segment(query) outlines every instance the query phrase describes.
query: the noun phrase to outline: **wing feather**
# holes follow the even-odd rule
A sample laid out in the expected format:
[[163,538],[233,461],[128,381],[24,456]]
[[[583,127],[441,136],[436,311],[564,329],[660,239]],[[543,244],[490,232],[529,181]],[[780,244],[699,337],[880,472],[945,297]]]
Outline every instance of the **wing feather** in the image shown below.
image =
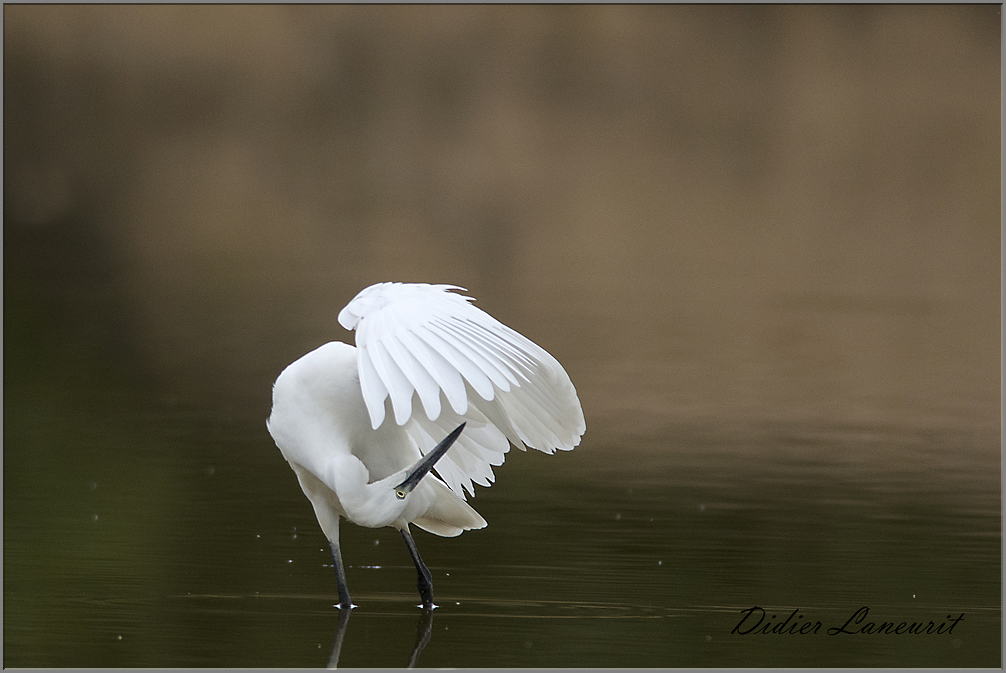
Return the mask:
[[476,323],[472,323],[468,335],[507,366],[503,368],[503,372],[511,384],[521,385],[516,376],[520,376],[523,381],[528,380],[527,374],[533,371],[533,362],[522,353],[505,340],[492,333],[483,325]]
[[464,376],[479,395],[488,400],[494,399],[495,395],[494,385],[502,387],[504,385],[509,389],[509,384],[505,376],[500,373],[497,366],[475,348],[455,324],[444,321],[438,321],[433,327],[437,334],[452,345],[474,368],[472,376]]
[[[441,412],[441,391],[452,385],[463,387],[459,376],[450,367],[446,367],[436,360],[436,353],[431,351],[427,345],[410,332],[404,331],[399,333],[396,342],[396,347],[400,349],[402,359],[410,359],[415,378],[413,380],[427,416],[437,418]],[[459,380],[455,383],[446,381],[445,374],[455,374]]]
[[[474,484],[488,486],[496,479],[491,468],[502,464],[511,444],[521,449],[529,447],[548,453],[575,448],[586,428],[575,388],[561,365],[546,350],[472,305],[472,299],[452,291],[464,289],[449,285],[382,283],[363,290],[339,313],[339,322],[348,329],[355,329],[361,390],[374,429],[386,421],[386,403],[389,397],[396,424],[404,427],[424,455],[461,422],[467,422],[466,430],[435,467],[439,476],[457,495],[474,494]],[[418,394],[423,409],[414,408],[413,399]]]
[[[460,321],[456,322],[439,321],[438,327],[453,338],[469,359],[477,364],[484,373],[488,376],[492,383],[504,392],[509,392],[511,382],[518,383],[510,371],[509,363],[491,350],[484,348],[484,344],[470,325]],[[480,392],[485,399],[492,400],[495,395],[490,388],[487,395]]]
[[468,407],[468,397],[465,387],[465,381],[471,382],[470,378],[478,378],[474,364],[459,351],[453,343],[444,339],[442,335],[430,329],[428,325],[424,325],[422,329],[416,330],[415,334],[427,344],[430,350],[438,355],[446,364],[445,370],[456,372],[460,388],[444,389],[453,410],[460,415],[464,415]]
[[375,368],[388,391],[391,399],[396,421],[400,424],[404,423],[412,413],[411,404],[414,387],[388,351],[388,340],[376,341],[367,347]]
[[[418,394],[428,416],[437,417],[440,412],[440,387],[430,372],[418,359],[416,354],[409,345],[403,342],[407,332],[402,332],[395,336],[390,336],[383,341],[389,354],[409,381],[414,389]],[[396,406],[396,422],[403,424],[412,413],[411,394],[406,414],[400,416]]]
[[[452,408],[459,413],[464,413],[467,406],[467,395],[463,378],[459,370],[433,345],[425,327],[417,327],[415,331],[404,333],[405,338],[412,346],[412,351],[419,357],[422,353],[421,361],[439,385]],[[435,414],[430,418],[437,418]]]
[[358,355],[358,370],[360,378],[361,389],[372,425],[375,429],[381,425],[385,418],[385,399],[390,395],[374,365],[372,358],[360,348]]
[[494,394],[491,380],[480,365],[478,356],[461,340],[455,337],[450,331],[432,321],[427,327],[426,334],[438,341],[441,348],[440,352],[455,366],[469,384],[483,397],[487,399],[492,399]]

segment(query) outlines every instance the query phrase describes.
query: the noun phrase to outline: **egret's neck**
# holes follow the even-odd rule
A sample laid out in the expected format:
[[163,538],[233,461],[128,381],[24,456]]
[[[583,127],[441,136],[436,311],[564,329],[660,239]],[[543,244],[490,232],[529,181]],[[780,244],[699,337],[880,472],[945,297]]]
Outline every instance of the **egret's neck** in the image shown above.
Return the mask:
[[378,527],[394,525],[401,517],[409,503],[412,495],[400,500],[395,493],[395,485],[405,478],[406,472],[402,471],[371,483],[369,472],[363,462],[351,455],[342,455],[333,459],[331,465],[331,482],[335,487],[336,494],[347,515],[353,522],[366,527]]

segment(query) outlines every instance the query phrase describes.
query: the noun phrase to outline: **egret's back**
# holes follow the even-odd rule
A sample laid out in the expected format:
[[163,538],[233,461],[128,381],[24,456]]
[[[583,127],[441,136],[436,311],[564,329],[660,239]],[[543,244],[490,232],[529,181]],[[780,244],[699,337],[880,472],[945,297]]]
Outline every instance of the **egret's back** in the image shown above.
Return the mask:
[[332,342],[310,352],[288,366],[277,379],[273,388],[273,407],[266,426],[286,459],[303,467],[320,476],[328,459],[337,454],[350,452],[353,429],[362,410],[364,422],[366,413],[357,381],[355,347],[339,342]]

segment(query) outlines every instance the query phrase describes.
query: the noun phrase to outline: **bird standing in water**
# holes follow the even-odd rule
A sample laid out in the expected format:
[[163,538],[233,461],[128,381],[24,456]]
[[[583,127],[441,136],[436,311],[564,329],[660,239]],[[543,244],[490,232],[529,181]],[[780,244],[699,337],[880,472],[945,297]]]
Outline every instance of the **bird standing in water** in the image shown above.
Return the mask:
[[419,554],[408,524],[447,538],[487,524],[465,500],[465,490],[474,495],[473,483],[488,487],[495,478],[491,468],[502,464],[511,443],[524,451],[527,446],[549,454],[578,446],[586,426],[576,391],[563,367],[548,352],[471,304],[472,298],[452,292],[464,288],[448,285],[381,283],[362,290],[338,315],[340,325],[356,332],[356,347],[340,342],[327,343],[290,364],[275,381],[268,430],[292,467],[330,543],[337,578],[340,608],[352,608],[339,543],[339,518],[367,527],[393,526],[401,532],[416,567],[422,608],[433,609],[432,577]]

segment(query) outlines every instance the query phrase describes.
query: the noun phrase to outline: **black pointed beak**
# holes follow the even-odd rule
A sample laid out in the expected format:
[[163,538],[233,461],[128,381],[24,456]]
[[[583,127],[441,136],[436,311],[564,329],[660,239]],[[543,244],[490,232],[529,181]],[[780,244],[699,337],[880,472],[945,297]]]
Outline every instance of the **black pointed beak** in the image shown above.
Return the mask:
[[422,458],[410,471],[405,480],[395,487],[396,496],[400,499],[404,499],[418,484],[423,477],[432,469],[435,464],[447,451],[458,438],[467,423],[463,423],[454,430],[431,451]]

